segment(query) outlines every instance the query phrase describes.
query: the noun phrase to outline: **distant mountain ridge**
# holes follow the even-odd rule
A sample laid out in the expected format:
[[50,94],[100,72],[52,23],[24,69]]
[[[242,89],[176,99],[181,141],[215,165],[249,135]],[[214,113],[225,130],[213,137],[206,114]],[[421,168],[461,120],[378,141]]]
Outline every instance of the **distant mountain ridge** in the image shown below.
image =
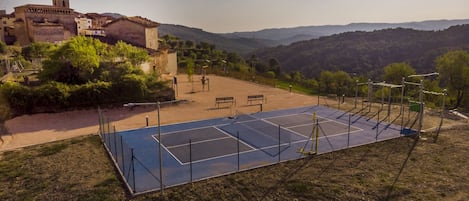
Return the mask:
[[161,24],[159,28],[160,36],[168,34],[176,36],[183,40],[191,40],[197,42],[207,42],[215,45],[217,48],[247,56],[252,51],[262,48],[273,47],[280,45],[287,45],[295,42],[308,40],[326,36],[348,32],[361,31],[371,31],[395,28],[403,28],[432,31],[443,30],[455,25],[469,24],[469,19],[462,19],[460,20],[436,20],[417,22],[395,23],[354,23],[346,25],[302,26],[304,27],[282,28],[266,29],[258,31],[249,32],[219,33],[213,33],[207,32],[201,29],[188,27],[179,25]]
[[313,26],[307,26],[288,28],[281,28],[267,29],[251,32],[238,32],[223,34],[222,35],[229,38],[251,38],[275,41],[275,42],[269,46],[283,45],[287,45],[291,43],[303,40],[307,40],[340,33],[359,31],[371,31],[394,28],[405,28],[417,30],[436,31],[446,29],[452,26],[464,24],[469,24],[469,19],[463,19],[459,20],[436,20],[417,22],[393,23],[353,23],[345,25],[335,25]]
[[317,77],[322,70],[332,70],[330,71],[342,70],[351,73],[356,73],[373,77],[379,76],[382,72],[383,67],[392,63],[403,62],[409,63],[412,66],[419,72],[430,72],[435,70],[435,59],[439,56],[451,50],[469,50],[469,24],[453,26],[447,29],[438,31],[425,31],[410,29],[399,28],[378,30],[370,32],[358,31],[331,35],[305,41],[296,42],[286,46],[280,46],[261,49],[254,52],[259,61],[267,62],[272,58],[277,59],[285,72],[299,71],[308,77]]

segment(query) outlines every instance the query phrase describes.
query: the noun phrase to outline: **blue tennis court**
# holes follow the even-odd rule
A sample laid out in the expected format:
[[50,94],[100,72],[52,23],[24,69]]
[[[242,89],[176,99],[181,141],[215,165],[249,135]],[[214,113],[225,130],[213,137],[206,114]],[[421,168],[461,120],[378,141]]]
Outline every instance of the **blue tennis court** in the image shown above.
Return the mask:
[[[240,114],[230,118],[220,118],[167,125],[160,126],[161,138],[160,140],[157,127],[149,127],[140,129],[117,132],[111,132],[102,135],[107,149],[112,157],[115,164],[131,192],[136,194],[160,190],[162,182],[164,188],[247,170],[290,160],[307,157],[298,150],[317,150],[317,154],[325,153],[390,139],[400,137],[400,126],[372,120],[356,115],[322,106],[313,106],[251,114]],[[315,145],[315,128],[319,136],[317,149]],[[160,159],[159,147],[160,142],[162,150]]]

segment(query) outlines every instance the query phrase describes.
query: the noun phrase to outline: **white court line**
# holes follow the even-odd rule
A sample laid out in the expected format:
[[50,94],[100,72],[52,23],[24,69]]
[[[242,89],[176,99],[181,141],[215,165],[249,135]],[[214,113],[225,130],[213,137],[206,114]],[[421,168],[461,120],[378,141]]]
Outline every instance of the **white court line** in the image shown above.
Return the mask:
[[168,132],[162,133],[162,135],[175,134],[173,133],[185,132],[197,130],[202,129],[211,128],[217,126],[222,126],[231,125],[228,123],[224,124],[221,124],[213,126],[214,125],[209,126],[199,127],[194,128],[186,129],[175,131]]
[[158,144],[162,145],[160,146],[162,147],[175,159],[178,163],[182,165],[182,162],[170,151],[166,148],[167,147],[163,145],[165,144],[160,143],[159,140],[154,136],[156,135],[152,135],[152,136],[155,140],[156,142],[157,140]]
[[[232,123],[225,123],[227,124],[222,124],[195,128],[176,131],[164,133],[165,135],[170,134],[187,131],[197,130],[207,128],[214,128],[222,133],[228,137],[217,138],[215,139],[207,140],[196,142],[200,143],[213,141],[230,138],[234,139],[238,141],[234,136],[218,128],[218,126],[224,126],[234,124]],[[252,122],[260,120],[264,122],[274,126],[279,126],[274,123],[267,120],[270,119],[299,115],[303,114],[312,115],[314,114],[303,113],[299,114],[291,114],[265,118],[260,119],[246,113],[246,115],[255,119],[252,120],[238,121],[234,123],[245,123]],[[241,154],[267,149],[278,147],[278,145],[269,146],[260,148],[256,148],[239,139],[240,142],[251,149],[243,152],[238,152]],[[188,145],[187,143],[169,147],[165,147],[162,143],[162,146],[179,164],[184,165],[190,164],[181,162],[169,149]],[[195,161],[192,161],[192,163],[198,163],[210,160],[237,155],[238,153],[233,153],[231,154],[227,154],[214,157],[207,158]],[[294,131],[289,129],[292,128],[313,124],[305,124],[303,125],[297,125],[289,127],[280,127],[302,138],[306,138],[306,136]],[[320,123],[335,122],[348,127],[348,124],[340,122],[321,116],[316,117],[321,118],[325,121],[320,121]],[[299,140],[286,143],[280,144],[281,146],[295,144],[311,140],[311,138]],[[332,135],[319,137],[318,140],[323,139],[327,137],[333,137],[348,134],[349,131]],[[360,132],[365,130],[351,125],[349,126],[357,130],[351,131],[350,130],[350,134]],[[260,132],[248,126],[246,127],[251,130],[257,133],[261,133]],[[159,144],[159,140],[153,135],[152,136]]]
[[217,127],[214,127],[215,129],[221,132],[229,137],[230,137],[237,141],[239,140],[241,143],[247,146],[251,149],[257,149],[255,148],[241,140],[241,139],[236,138],[232,135]]
[[167,147],[168,149],[181,147],[183,146],[187,146],[191,144],[193,145],[197,144],[201,144],[202,143],[215,141],[219,140],[228,139],[231,137],[219,137],[221,138],[217,138],[205,140],[197,141],[191,143],[177,144],[179,145],[169,146]]
[[[164,143],[161,143],[162,147],[181,165],[186,165],[190,163],[184,163],[180,161],[178,157],[173,154],[169,149],[188,145],[188,143],[182,144],[177,145],[168,147],[164,146]],[[217,130],[223,134],[227,136],[228,137],[223,137],[219,138],[206,140],[202,141],[197,141],[200,143],[214,141],[231,138],[236,140],[237,142],[237,139],[233,137],[233,136],[214,126],[203,127],[208,128],[212,127]],[[205,161],[224,157],[233,155],[234,154],[230,154],[226,155],[223,155],[215,157],[213,157],[191,162],[193,163]],[[240,152],[240,154],[251,151],[255,151],[257,149],[244,142],[245,141],[240,140],[240,142],[251,149],[251,150]],[[159,141],[156,136],[157,135],[152,135],[153,139],[159,143]],[[187,129],[183,131],[187,131],[196,130],[198,129]],[[177,133],[177,131],[175,132],[170,132],[173,133]],[[226,124],[222,124],[220,125],[224,125]],[[233,153],[236,154],[238,153]]]
[[[323,119],[327,119],[330,120],[325,122],[331,122],[329,121],[336,122],[337,123],[348,127],[349,125],[349,124],[346,124],[338,121],[332,120],[328,118],[323,117],[325,118]],[[365,130],[358,127],[352,126],[350,123],[350,125],[351,129],[352,127],[359,130]]]
[[[300,134],[289,129],[288,128],[290,127],[282,127],[280,124],[280,128],[284,128],[283,129],[293,133],[293,134],[297,135],[301,137],[305,137],[304,136]],[[278,127],[279,125],[274,124],[276,123],[271,122],[266,119],[262,119],[262,121],[274,126]]]

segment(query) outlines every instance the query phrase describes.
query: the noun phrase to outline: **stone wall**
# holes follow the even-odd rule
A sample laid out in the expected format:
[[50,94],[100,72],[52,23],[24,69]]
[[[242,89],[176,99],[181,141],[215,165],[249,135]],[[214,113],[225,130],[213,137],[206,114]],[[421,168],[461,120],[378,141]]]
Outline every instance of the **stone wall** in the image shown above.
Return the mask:
[[158,30],[155,26],[155,28],[146,28],[145,31],[145,37],[146,43],[145,47],[150,49],[157,50],[158,50],[159,46],[158,37]]
[[145,35],[146,31],[144,26],[125,20],[120,20],[120,21],[113,23],[110,24],[105,27],[105,31],[106,35],[126,42],[140,47],[146,47],[146,42]]
[[64,40],[64,30],[63,26],[59,25],[33,25],[31,31],[32,29],[32,33],[33,39],[32,37],[32,42],[47,42],[54,43],[59,42]]
[[[23,20],[25,26],[19,27],[15,27],[15,32],[17,35],[18,41],[21,45],[27,45],[31,43],[33,38],[42,38],[42,36],[36,37],[32,35],[35,32],[31,30],[35,23],[45,23],[49,22],[57,24],[62,24],[64,29],[69,32],[73,35],[76,35],[77,31],[77,27],[75,21],[75,14],[73,10],[74,9],[56,7],[52,6],[38,5],[23,5],[25,6],[15,7],[15,15],[16,19]],[[29,40],[25,40],[25,37],[23,35],[27,35]],[[19,38],[18,35],[21,35]],[[64,33],[61,34],[64,35]]]

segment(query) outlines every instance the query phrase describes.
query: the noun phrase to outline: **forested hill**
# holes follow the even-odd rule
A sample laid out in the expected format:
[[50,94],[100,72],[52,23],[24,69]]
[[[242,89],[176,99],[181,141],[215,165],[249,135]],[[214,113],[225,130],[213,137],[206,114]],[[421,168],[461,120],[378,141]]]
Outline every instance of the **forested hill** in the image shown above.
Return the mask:
[[420,31],[402,28],[381,30],[370,32],[351,32],[323,37],[316,39],[294,43],[290,45],[258,50],[252,53],[261,61],[266,62],[270,59],[275,58],[282,65],[283,71],[289,72],[294,71],[300,71],[307,77],[317,77],[321,70],[342,70],[351,73],[366,74],[370,76],[377,75],[383,67],[389,64],[397,62],[407,62],[419,72],[427,72],[435,70],[434,59],[449,50],[460,49],[469,50],[469,25],[457,25],[441,31]]
[[237,53],[243,55],[252,51],[259,48],[267,47],[270,42],[265,40],[244,38],[228,38],[221,35],[208,32],[204,31],[201,29],[188,27],[179,25],[165,24],[161,24],[159,27],[159,36],[170,35],[177,36],[181,40],[188,40],[193,41],[197,43],[202,42],[213,44],[219,49]]

